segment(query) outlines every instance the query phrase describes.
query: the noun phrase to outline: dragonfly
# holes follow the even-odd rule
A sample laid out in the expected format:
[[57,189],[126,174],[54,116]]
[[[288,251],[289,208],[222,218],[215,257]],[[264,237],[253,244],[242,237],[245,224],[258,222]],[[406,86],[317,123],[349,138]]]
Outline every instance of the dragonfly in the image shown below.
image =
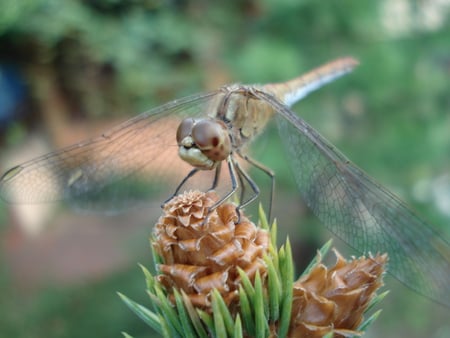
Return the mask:
[[[259,136],[270,122],[276,124],[300,193],[308,206],[321,222],[334,234],[362,254],[373,252],[387,253],[389,258],[389,273],[409,288],[450,309],[450,245],[448,240],[416,215],[405,203],[359,168],[307,123],[289,108],[312,92],[350,72],[358,65],[358,61],[350,57],[344,57],[330,62],[287,82],[258,85],[231,84],[212,91],[194,95],[173,101],[130,119],[100,136],[45,155],[11,168],[0,178],[0,197],[7,202],[30,203],[64,200],[77,204],[102,202],[104,198],[117,206],[126,203],[133,204],[145,195],[143,187],[153,189],[152,193],[167,191],[167,184],[177,177],[180,183],[174,193],[178,193],[183,185],[203,172],[213,172],[212,188],[225,180],[219,177],[223,169],[229,173],[229,190],[220,202],[234,193],[241,186],[249,186],[253,194],[241,204],[248,204],[259,195],[259,187],[239,162],[246,162],[262,170],[273,179],[273,172],[248,156],[248,145]],[[221,169],[222,162],[227,164]]]

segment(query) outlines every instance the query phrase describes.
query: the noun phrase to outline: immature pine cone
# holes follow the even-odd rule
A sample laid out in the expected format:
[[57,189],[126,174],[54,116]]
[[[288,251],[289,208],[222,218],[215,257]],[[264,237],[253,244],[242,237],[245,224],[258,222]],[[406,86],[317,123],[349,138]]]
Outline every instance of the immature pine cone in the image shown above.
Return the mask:
[[170,294],[174,288],[181,289],[187,294],[194,305],[210,311],[210,293],[213,288],[218,289],[228,306],[232,308],[238,296],[239,275],[237,271],[238,267],[245,271],[252,282],[258,270],[262,277],[266,272],[266,268],[262,258],[264,253],[269,247],[269,237],[267,232],[258,228],[241,213],[240,220],[236,210],[236,206],[230,203],[225,203],[210,212],[210,208],[219,200],[214,192],[203,193],[198,191],[191,191],[175,197],[164,206],[164,214],[160,218],[155,228],[152,243],[157,254],[162,258],[163,264],[159,265],[160,274],[157,278],[166,288]]
[[307,274],[294,283],[294,295],[291,322],[289,333],[289,337],[320,337],[332,331],[335,337],[340,337],[360,335],[356,330],[363,320],[363,314],[376,291],[382,284],[382,276],[387,258],[386,254],[368,258],[363,257],[358,259],[347,261],[335,250],[337,261],[334,267],[328,270],[323,264],[319,263]]

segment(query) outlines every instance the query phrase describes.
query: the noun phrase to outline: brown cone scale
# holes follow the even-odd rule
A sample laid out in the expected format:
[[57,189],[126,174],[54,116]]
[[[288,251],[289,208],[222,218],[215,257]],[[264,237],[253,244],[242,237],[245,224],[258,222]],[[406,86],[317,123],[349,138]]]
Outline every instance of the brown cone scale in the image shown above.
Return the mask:
[[376,291],[382,284],[382,277],[387,259],[387,255],[379,255],[368,258],[363,257],[347,261],[335,250],[337,261],[334,267],[329,269],[321,263],[317,264],[309,273],[294,283],[294,294],[289,337],[321,337],[333,331],[335,337],[360,336],[361,332],[356,331],[363,319],[363,315]]
[[210,212],[210,208],[219,200],[214,192],[203,193],[196,191],[191,191],[175,197],[164,206],[164,214],[160,218],[155,228],[152,243],[156,253],[160,256],[163,263],[159,267],[160,274],[158,278],[171,295],[173,288],[184,291],[189,297],[194,306],[210,311],[210,294],[213,288],[218,289],[228,306],[232,307],[238,297],[239,277],[237,270],[239,267],[246,272],[252,282],[258,270],[263,277],[267,271],[262,258],[264,253],[268,250],[270,238],[267,232],[258,228],[241,213],[240,219],[236,211],[236,206],[230,203],[225,203]]

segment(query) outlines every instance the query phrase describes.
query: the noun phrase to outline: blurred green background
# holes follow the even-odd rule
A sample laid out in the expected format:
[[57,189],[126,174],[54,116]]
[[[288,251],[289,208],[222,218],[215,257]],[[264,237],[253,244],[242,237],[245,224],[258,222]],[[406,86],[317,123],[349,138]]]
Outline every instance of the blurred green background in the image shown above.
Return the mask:
[[[98,133],[135,114],[176,98],[217,87],[228,82],[260,83],[286,80],[334,58],[349,55],[359,58],[361,65],[354,73],[322,89],[298,105],[295,110],[353,161],[404,199],[442,232],[449,234],[450,202],[450,2],[443,0],[414,1],[402,0],[261,0],[230,1],[98,0],[71,1],[51,0],[0,0],[0,169]],[[141,211],[111,218],[93,215],[77,215],[55,206],[27,210],[2,204],[0,211],[1,266],[0,271],[0,337],[96,337],[118,336],[123,330],[138,338],[153,335],[121,302],[115,292],[120,291],[140,303],[147,304],[144,281],[137,264],[152,265],[147,239],[159,212],[156,208],[149,216]],[[278,177],[274,212],[284,236],[289,233],[299,265],[310,259],[317,247],[332,235],[304,207],[292,180],[275,131],[270,129],[255,151],[261,161],[274,169]],[[420,297],[387,278],[388,288],[393,291],[383,305],[383,313],[366,337],[450,337],[449,314],[447,310]],[[335,245],[345,252],[346,246],[336,239]]]

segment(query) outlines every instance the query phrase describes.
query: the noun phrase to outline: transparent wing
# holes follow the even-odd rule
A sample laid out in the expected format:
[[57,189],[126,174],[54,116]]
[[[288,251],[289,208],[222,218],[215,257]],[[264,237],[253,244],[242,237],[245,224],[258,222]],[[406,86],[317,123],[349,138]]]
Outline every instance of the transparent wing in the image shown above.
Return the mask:
[[136,116],[99,137],[37,158],[9,170],[0,180],[0,196],[5,200],[11,202],[29,203],[65,200],[78,207],[90,209],[119,209],[126,208],[153,195],[163,192],[166,199],[178,183],[168,188],[166,184],[180,181],[192,168],[177,156],[176,131],[180,120],[187,116],[207,116],[212,103],[221,95],[217,91],[176,100],[154,109]]
[[269,101],[277,111],[277,121],[281,137],[288,152],[297,184],[304,199],[315,214],[328,228],[328,229],[362,254],[372,252],[389,253],[389,272],[397,279],[412,289],[441,304],[450,307],[450,243],[419,218],[400,200],[353,164],[303,120],[268,94],[260,93],[260,98]]

